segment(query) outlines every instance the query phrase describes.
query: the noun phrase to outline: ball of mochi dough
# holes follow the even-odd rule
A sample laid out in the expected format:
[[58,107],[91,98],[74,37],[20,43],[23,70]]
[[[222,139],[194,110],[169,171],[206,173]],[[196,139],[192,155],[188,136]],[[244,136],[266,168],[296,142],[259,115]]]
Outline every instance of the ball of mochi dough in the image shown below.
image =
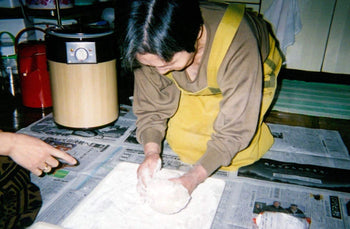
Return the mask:
[[179,212],[187,206],[191,198],[186,188],[182,184],[173,182],[165,178],[153,178],[147,186],[147,202],[152,209],[158,212],[165,214],[174,214]]

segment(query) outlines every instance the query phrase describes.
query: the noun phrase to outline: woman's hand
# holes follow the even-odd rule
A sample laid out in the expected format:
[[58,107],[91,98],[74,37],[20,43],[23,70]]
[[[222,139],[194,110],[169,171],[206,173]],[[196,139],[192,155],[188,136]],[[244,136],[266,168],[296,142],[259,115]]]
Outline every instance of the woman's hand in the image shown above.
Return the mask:
[[137,173],[138,182],[137,187],[138,190],[141,195],[145,192],[147,185],[147,184],[152,178],[155,173],[160,170],[161,166],[160,151],[160,147],[158,144],[154,143],[150,142],[152,143],[148,143],[144,146],[144,150],[145,158],[138,168]]
[[208,176],[208,174],[206,170],[200,165],[195,165],[193,168],[182,176],[178,178],[169,179],[174,182],[180,183],[187,189],[189,194],[191,195],[192,193],[199,184],[205,181],[205,180]]
[[23,167],[27,169],[39,177],[43,172],[50,172],[52,168],[57,167],[59,163],[58,159],[62,159],[72,165],[77,163],[76,159],[71,156],[65,152],[59,150],[39,139],[31,136],[17,133],[0,132],[0,144],[2,145],[0,155],[10,156],[16,163]]
[[149,181],[157,171],[159,171],[161,167],[161,162],[160,155],[156,153],[144,157],[146,158],[144,160],[140,165],[137,171],[138,180],[140,181],[142,185],[146,187]]

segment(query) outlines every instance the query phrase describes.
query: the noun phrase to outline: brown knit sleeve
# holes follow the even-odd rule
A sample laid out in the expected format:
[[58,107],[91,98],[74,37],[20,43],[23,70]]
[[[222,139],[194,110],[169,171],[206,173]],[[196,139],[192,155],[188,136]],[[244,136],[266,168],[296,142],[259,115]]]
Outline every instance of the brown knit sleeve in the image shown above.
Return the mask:
[[142,144],[149,142],[154,142],[160,144],[164,138],[168,120],[175,112],[177,108],[180,94],[180,91],[172,81],[164,76],[160,75],[156,70],[150,67],[142,67],[134,72],[135,77],[134,94],[133,110],[137,118],[136,124],[137,128],[136,134],[138,141]]

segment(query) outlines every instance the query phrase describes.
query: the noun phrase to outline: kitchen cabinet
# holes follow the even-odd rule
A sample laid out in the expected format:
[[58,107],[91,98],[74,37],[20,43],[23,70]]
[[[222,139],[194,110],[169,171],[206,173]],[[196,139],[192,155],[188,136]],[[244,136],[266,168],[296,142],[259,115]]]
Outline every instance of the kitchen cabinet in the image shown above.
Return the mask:
[[250,8],[257,12],[261,12],[261,8],[262,2],[263,0],[231,0],[207,0],[210,2],[228,3],[236,3],[245,4],[247,8]]
[[[24,5],[23,10],[21,7],[7,8],[0,7],[0,31],[7,31],[15,36],[23,29],[27,27],[39,27],[44,29],[48,26],[54,24],[58,24],[57,17],[55,9],[31,9]],[[101,20],[101,15],[104,9],[109,8],[114,8],[116,0],[109,0],[111,1],[95,2],[89,5],[74,5],[73,7],[60,10],[60,16],[63,24],[69,24],[79,22],[83,24],[93,23]],[[13,54],[13,43],[9,36],[2,36],[0,51],[2,55],[9,55]],[[41,32],[29,31],[23,35],[21,40],[36,40],[43,39],[44,34]]]
[[[325,72],[341,74],[350,74],[350,64],[348,64],[350,57],[350,0],[298,0],[299,10],[302,25],[302,29],[295,37],[295,43],[287,48],[286,53],[286,68],[318,72]],[[208,0],[211,1],[233,3],[244,3],[248,7],[260,12],[262,15],[275,1],[273,0]]]
[[[97,20],[95,18],[100,17],[102,10],[109,7],[114,9],[115,4],[115,0],[110,1],[106,1],[93,3],[92,5],[75,5],[71,8],[63,9],[60,10],[60,17],[64,19],[75,19],[84,23],[87,22]],[[23,18],[27,19],[31,22],[32,18],[36,18],[57,19],[56,10],[46,9],[31,9],[25,6],[24,5],[24,9],[25,17],[23,14],[21,7],[11,8],[0,8],[0,19],[6,19]]]
[[[295,36],[295,43],[287,48],[286,57],[286,67],[290,69],[294,69],[321,72],[325,72],[345,74],[350,74],[350,67],[349,63],[350,55],[350,0],[298,0],[302,25],[302,30]],[[262,0],[261,12],[264,13],[273,2],[273,0]]]
[[330,30],[329,38],[325,54],[324,62],[322,67],[322,71],[336,73],[345,73],[350,74],[350,11],[350,0],[337,0],[337,2],[332,23]]

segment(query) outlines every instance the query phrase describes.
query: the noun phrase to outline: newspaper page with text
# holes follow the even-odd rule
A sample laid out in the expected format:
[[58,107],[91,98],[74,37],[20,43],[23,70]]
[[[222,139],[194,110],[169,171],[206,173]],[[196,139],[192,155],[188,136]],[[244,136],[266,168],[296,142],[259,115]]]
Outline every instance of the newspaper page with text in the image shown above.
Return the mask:
[[[32,176],[33,183],[40,187],[43,198],[43,205],[36,220],[58,225],[76,208],[83,199],[90,194],[118,163],[122,162],[141,163],[144,157],[142,147],[137,141],[135,135],[135,118],[129,106],[122,106],[121,115],[113,125],[95,130],[83,130],[79,131],[62,128],[55,125],[52,115],[47,116],[18,132],[38,137],[53,146],[69,153],[80,161],[78,166],[68,166],[62,163],[62,167],[43,177]],[[238,172],[228,172],[219,170],[212,176],[225,181],[225,188],[222,194],[211,228],[245,228],[250,229],[257,228],[253,221],[260,213],[277,205],[286,212],[291,208],[297,208],[300,215],[311,219],[310,228],[350,228],[350,193],[324,188],[317,188],[285,182],[277,182],[250,177],[238,176]],[[275,143],[269,152],[264,156],[264,160],[273,160],[301,164],[312,164],[317,166],[349,170],[349,156],[338,132],[269,124],[271,130],[275,138]],[[162,156],[162,167],[182,171],[188,171],[192,166],[182,162],[165,141]],[[301,173],[300,177],[304,177],[305,173]]]

